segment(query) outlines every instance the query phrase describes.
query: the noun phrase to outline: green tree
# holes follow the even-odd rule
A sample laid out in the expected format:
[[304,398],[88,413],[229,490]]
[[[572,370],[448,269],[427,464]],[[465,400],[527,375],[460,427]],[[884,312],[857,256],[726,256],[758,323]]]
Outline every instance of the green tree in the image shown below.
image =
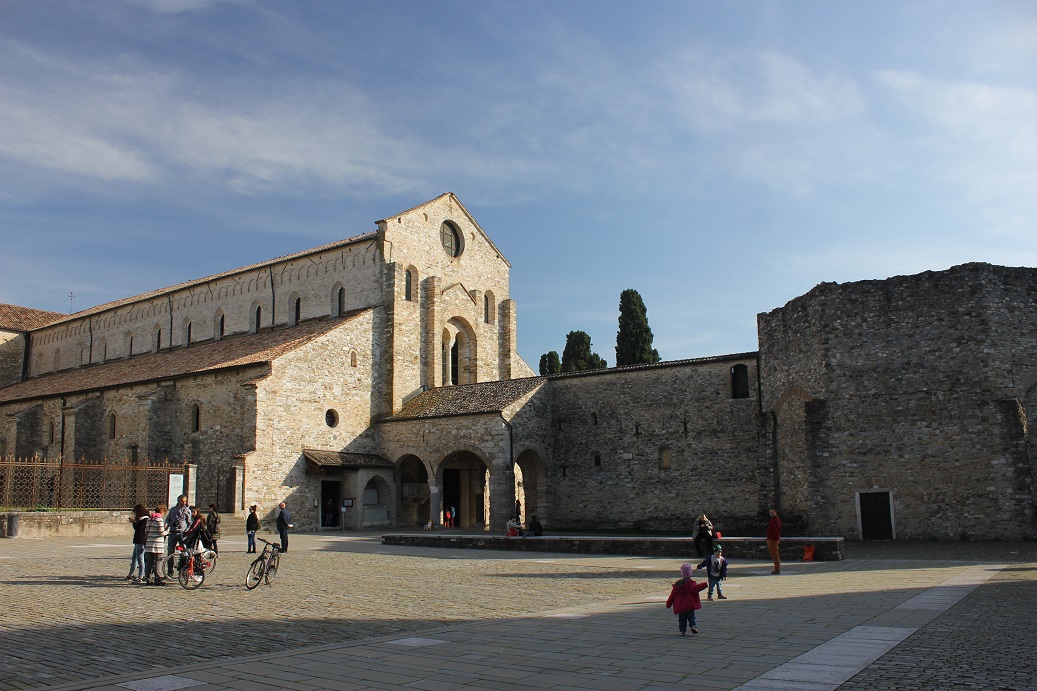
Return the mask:
[[539,371],[541,375],[557,374],[562,371],[558,353],[555,351],[550,351],[547,353],[542,355],[539,364]]
[[562,357],[561,372],[571,372],[607,368],[607,362],[591,350],[591,337],[583,331],[573,331],[567,334],[566,343]]
[[653,335],[648,323],[646,307],[639,293],[631,288],[621,292],[619,308],[620,311],[616,350],[616,366],[656,363],[660,361],[659,352],[653,348]]

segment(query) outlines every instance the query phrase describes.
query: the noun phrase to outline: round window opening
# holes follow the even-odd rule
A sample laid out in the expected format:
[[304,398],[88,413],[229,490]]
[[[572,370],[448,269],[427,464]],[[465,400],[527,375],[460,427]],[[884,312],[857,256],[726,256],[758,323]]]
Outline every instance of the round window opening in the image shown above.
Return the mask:
[[441,225],[441,240],[443,248],[447,255],[453,258],[459,257],[463,250],[463,237],[455,225],[448,220]]
[[325,414],[325,418],[327,426],[333,428],[337,426],[339,421],[339,416],[337,412],[332,409],[328,409]]

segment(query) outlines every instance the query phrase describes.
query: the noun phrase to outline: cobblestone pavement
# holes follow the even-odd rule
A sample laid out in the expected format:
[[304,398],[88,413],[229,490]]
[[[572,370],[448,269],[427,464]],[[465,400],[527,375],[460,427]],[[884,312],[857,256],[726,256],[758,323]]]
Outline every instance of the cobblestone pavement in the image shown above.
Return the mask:
[[[852,689],[941,688],[1037,689],[1034,604],[1037,600],[1037,543],[850,543],[845,562],[788,565],[789,577],[763,577],[770,567],[759,561],[734,562],[726,603],[708,603],[699,618],[712,631],[696,639],[694,649],[674,644],[675,623],[660,607],[681,560],[674,559],[422,549],[381,546],[377,536],[295,535],[274,585],[246,592],[242,584],[251,555],[243,554],[243,541],[224,540],[218,569],[199,591],[188,592],[175,585],[158,588],[127,584],[129,540],[70,538],[0,541],[0,691],[39,687],[94,688],[89,682],[119,675],[155,676],[182,670],[210,669],[214,680],[199,688],[399,688],[404,677],[387,678],[386,671],[425,660],[426,670],[406,683],[417,688],[453,688],[480,685],[455,671],[461,662],[417,650],[391,656],[384,651],[405,635],[456,641],[458,652],[475,637],[483,639],[502,675],[522,676],[523,684],[498,682],[495,688],[731,688],[808,651],[980,563],[1002,565],[995,575],[946,612],[918,622],[919,630],[844,684]],[[256,661],[290,653],[296,664],[310,665],[313,676],[332,655],[340,676],[368,675],[366,683],[319,682],[286,668],[274,679],[251,676]],[[556,674],[530,673],[503,652],[524,646]],[[596,646],[598,654],[577,668],[551,646]],[[470,644],[465,658],[485,679],[487,662],[474,663]]]

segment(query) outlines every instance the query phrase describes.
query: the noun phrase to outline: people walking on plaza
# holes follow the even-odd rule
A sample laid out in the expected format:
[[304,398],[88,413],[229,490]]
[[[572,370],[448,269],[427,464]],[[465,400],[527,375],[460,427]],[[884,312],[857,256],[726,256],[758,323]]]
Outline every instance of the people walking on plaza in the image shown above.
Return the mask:
[[279,505],[279,512],[276,523],[281,543],[281,552],[288,552],[288,530],[294,527],[291,521],[291,517],[285,503],[281,502]]
[[215,504],[209,504],[209,512],[206,518],[206,528],[210,537],[212,550],[218,554],[218,541],[220,537],[220,524],[221,520]]
[[[714,536],[713,533],[714,529],[712,523],[704,513],[698,517],[696,524],[696,531],[694,537],[694,542],[697,555],[700,557],[711,554]],[[706,552],[703,551],[703,543],[706,543]]]
[[145,572],[145,551],[147,524],[150,515],[147,510],[142,504],[138,504],[133,508],[133,513],[129,520],[133,526],[133,536],[132,540],[133,548],[129,573],[125,580],[130,580],[139,583],[144,580]]
[[771,575],[779,575],[781,571],[780,552],[781,522],[776,510],[772,507],[769,511],[770,515],[770,520],[767,528],[766,539],[767,546],[773,562],[774,568]]
[[672,608],[678,619],[679,634],[685,636],[686,629],[690,629],[692,634],[698,634],[695,611],[702,608],[699,592],[707,588],[707,584],[694,581],[691,577],[693,570],[691,564],[686,563],[681,566],[681,578],[672,585],[671,592],[666,602],[666,608]]
[[160,573],[159,560],[164,553],[166,538],[169,532],[164,516],[165,506],[157,506],[147,522],[145,552],[145,569],[144,582],[148,585],[165,585]]
[[[165,519],[168,537],[167,542],[167,553],[173,553],[177,545],[186,546],[184,536],[190,525],[190,512],[186,495],[179,495],[176,506],[170,509]],[[171,578],[173,574],[173,567],[170,561],[167,576]]]
[[722,546],[718,544],[713,546],[713,552],[712,556],[708,557],[696,566],[696,570],[706,568],[707,572],[708,589],[707,600],[712,600],[713,589],[715,585],[718,599],[723,600],[728,598],[722,593],[721,586],[721,582],[727,578],[728,560],[722,555]]
[[260,527],[256,505],[252,505],[249,510],[249,514],[246,521],[247,545],[247,553],[256,553],[256,546],[255,537]]

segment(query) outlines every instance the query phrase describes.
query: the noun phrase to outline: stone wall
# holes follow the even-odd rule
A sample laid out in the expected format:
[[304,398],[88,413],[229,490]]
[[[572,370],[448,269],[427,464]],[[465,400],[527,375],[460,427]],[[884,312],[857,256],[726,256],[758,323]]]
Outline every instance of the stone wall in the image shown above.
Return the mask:
[[775,413],[782,504],[807,520],[810,532],[859,536],[856,492],[875,489],[892,491],[897,538],[1034,537],[1034,478],[1019,403],[1027,395],[1020,385],[1037,365],[1037,270],[969,264],[946,271],[841,285],[823,284],[779,309],[759,316],[761,374],[764,384],[764,408]]
[[0,387],[11,385],[21,381],[25,344],[26,338],[25,334],[0,329]]
[[[553,529],[602,527],[645,530],[690,530],[697,515],[705,512],[723,530],[754,534],[769,502],[770,474],[766,449],[766,430],[758,409],[755,354],[621,370],[551,377],[551,425],[554,437],[547,479]],[[731,398],[731,367],[741,364],[749,369],[750,398]]]

